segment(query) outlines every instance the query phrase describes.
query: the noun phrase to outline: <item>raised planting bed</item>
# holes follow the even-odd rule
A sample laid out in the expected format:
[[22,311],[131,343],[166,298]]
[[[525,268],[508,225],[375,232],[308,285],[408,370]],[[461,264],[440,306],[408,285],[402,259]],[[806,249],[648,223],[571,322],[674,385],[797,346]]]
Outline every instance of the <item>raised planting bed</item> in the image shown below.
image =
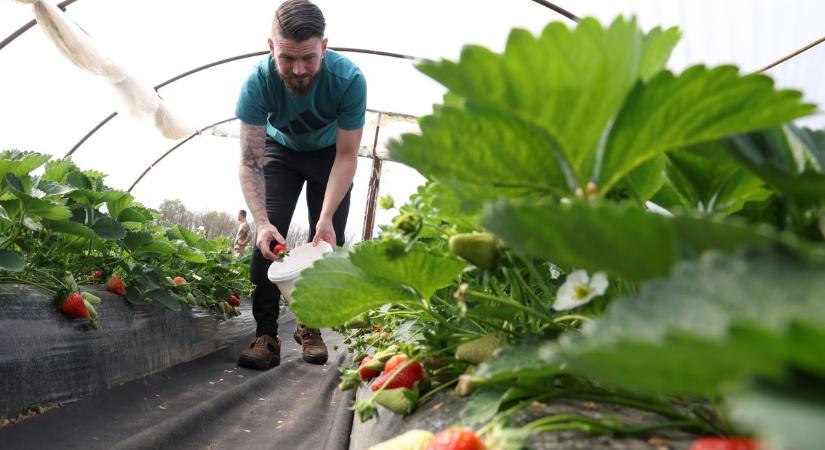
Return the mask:
[[[457,424],[465,416],[464,411],[470,397],[460,397],[448,392],[440,392],[408,416],[401,416],[379,406],[379,417],[363,423],[355,416],[349,450],[366,450],[372,446],[413,429],[425,430],[435,433]],[[695,436],[672,430],[653,431],[630,437],[622,437],[588,433],[572,429],[547,432],[536,432],[527,439],[526,448],[540,450],[687,450]],[[523,426],[535,421],[556,416],[583,416],[599,420],[612,419],[633,427],[643,427],[666,423],[667,419],[656,414],[620,406],[567,400],[546,403],[535,402],[512,416],[513,426]],[[357,393],[356,400],[367,399],[372,395],[368,386],[363,386]]]
[[100,314],[99,329],[91,329],[87,320],[68,319],[59,313],[48,292],[25,285],[3,284],[0,288],[0,397],[0,417],[15,416],[32,405],[53,402],[65,402],[161,371],[177,364],[189,361],[229,346],[254,333],[255,325],[249,302],[242,303],[240,316],[223,320],[206,308],[182,305],[182,312],[171,311],[156,303],[128,304],[123,298],[105,291],[102,286],[90,286],[85,289],[100,297],[104,301],[96,308]]

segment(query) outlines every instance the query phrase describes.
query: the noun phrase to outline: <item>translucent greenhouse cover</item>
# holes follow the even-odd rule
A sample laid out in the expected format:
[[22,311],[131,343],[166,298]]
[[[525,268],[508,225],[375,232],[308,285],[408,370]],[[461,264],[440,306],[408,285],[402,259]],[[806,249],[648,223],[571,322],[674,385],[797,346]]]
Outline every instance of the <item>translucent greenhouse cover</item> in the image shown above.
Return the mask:
[[[67,13],[109,57],[151,86],[202,65],[233,56],[266,50],[271,18],[279,1],[111,0],[79,0],[67,7]],[[635,15],[644,29],[660,26],[678,26],[684,34],[670,61],[669,68],[677,72],[692,64],[736,64],[745,72],[752,72],[822,37],[825,3],[820,0],[560,0],[553,2],[579,16],[594,16],[607,23],[619,15]],[[433,59],[456,59],[464,44],[479,44],[501,52],[511,29],[517,26],[538,33],[551,21],[573,22],[533,0],[316,0],[326,16],[329,46],[371,49]],[[0,147],[37,151],[61,157],[101,120],[120,107],[108,83],[71,65],[36,26],[0,50]],[[238,145],[235,121],[193,138],[151,169],[132,192],[140,202],[155,208],[165,199],[181,199],[189,209],[235,211],[246,206],[237,180]],[[442,87],[417,71],[410,60],[358,53],[345,53],[360,66],[368,81],[368,109],[399,113],[403,116],[369,114],[361,147],[369,151],[375,143],[375,124],[381,124],[376,147],[381,152],[387,140],[417,129],[414,117],[428,114],[444,93]],[[163,138],[151,121],[121,114],[97,132],[74,153],[73,160],[82,168],[108,172],[108,185],[127,190],[154,161],[178,142]],[[232,117],[241,82],[259,57],[251,57],[208,69],[159,89],[159,94],[175,113],[195,129]],[[825,106],[825,87],[822,82],[825,54],[825,43],[767,71],[780,86],[803,90],[807,100]],[[413,192],[422,179],[413,169],[385,162],[380,193],[391,193],[399,204]],[[360,237],[371,162],[362,158],[357,172],[347,234]],[[0,38],[4,38],[33,18],[31,6],[7,0],[0,2]],[[821,113],[802,121],[803,126],[825,127],[825,117]],[[300,202],[293,223],[307,222]],[[394,212],[379,212],[377,223],[388,223]]]

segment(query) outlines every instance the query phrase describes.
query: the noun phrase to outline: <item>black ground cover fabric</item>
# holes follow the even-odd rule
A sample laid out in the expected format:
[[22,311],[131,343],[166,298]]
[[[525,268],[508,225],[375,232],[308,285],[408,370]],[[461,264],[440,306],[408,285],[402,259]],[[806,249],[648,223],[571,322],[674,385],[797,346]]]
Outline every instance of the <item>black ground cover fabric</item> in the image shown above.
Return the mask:
[[88,320],[69,319],[60,314],[47,291],[24,285],[0,284],[0,417],[12,417],[33,404],[69,401],[167,369],[177,364],[190,361],[234,344],[255,330],[255,324],[248,301],[244,301],[242,315],[228,320],[218,320],[213,312],[205,308],[182,305],[182,311],[171,311],[156,303],[130,305],[123,298],[107,292],[101,285],[84,287],[104,299],[98,307],[100,328],[96,330],[89,329]]
[[0,449],[145,449],[262,449],[341,450],[348,448],[353,413],[348,409],[353,394],[338,392],[339,367],[349,363],[344,348],[333,349],[342,340],[338,334],[323,331],[331,354],[328,363],[322,366],[305,363],[301,358],[300,348],[291,337],[295,326],[293,315],[288,313],[282,317],[279,332],[282,341],[281,366],[262,372],[237,367],[238,353],[252,342],[254,333],[248,335],[233,346],[201,358],[82,399],[44,414],[0,430]]

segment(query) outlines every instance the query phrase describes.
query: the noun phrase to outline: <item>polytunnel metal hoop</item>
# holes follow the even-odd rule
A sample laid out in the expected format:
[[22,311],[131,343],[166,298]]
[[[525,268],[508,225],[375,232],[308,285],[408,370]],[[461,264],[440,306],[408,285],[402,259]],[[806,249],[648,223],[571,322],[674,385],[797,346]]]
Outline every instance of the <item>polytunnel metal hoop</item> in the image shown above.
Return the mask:
[[[184,72],[154,86],[155,91],[161,88],[188,76],[213,67],[247,58],[266,55],[270,51],[259,51],[234,56],[226,58],[206,64]],[[330,49],[337,51],[369,54],[414,61],[420,61],[420,58],[404,54],[377,50],[347,47],[330,47]],[[65,158],[75,153],[81,145],[85,142],[101,128],[119,114],[114,112],[101,121],[82,137],[62,158]]]

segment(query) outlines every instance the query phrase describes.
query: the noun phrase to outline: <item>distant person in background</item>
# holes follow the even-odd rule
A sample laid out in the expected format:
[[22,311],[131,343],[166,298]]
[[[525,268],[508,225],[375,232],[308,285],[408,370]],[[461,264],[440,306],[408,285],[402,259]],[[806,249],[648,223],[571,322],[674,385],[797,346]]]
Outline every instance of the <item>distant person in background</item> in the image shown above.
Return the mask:
[[245,256],[246,248],[250,241],[252,236],[250,227],[246,220],[247,214],[245,210],[241,209],[239,212],[237,217],[239,224],[236,234],[233,246],[237,257],[241,257]]
[[[240,183],[257,231],[257,240],[251,263],[251,280],[255,286],[253,294],[253,313],[257,326],[255,342],[240,355],[238,365],[264,370],[280,363],[280,343],[277,333],[280,291],[268,278],[267,272],[275,257],[272,251],[277,243],[283,244],[301,191],[305,183],[311,240],[314,246],[324,241],[335,247],[344,243],[350,195],[365,118],[366,106],[366,81],[360,69],[346,57],[328,49],[325,34],[325,19],[320,9],[308,0],[286,0],[276,10],[269,41],[270,54],[260,60],[243,85],[235,113],[240,120],[241,158],[239,172]],[[324,364],[329,356],[320,330],[298,325],[293,337],[302,345],[302,358],[309,363]]]

